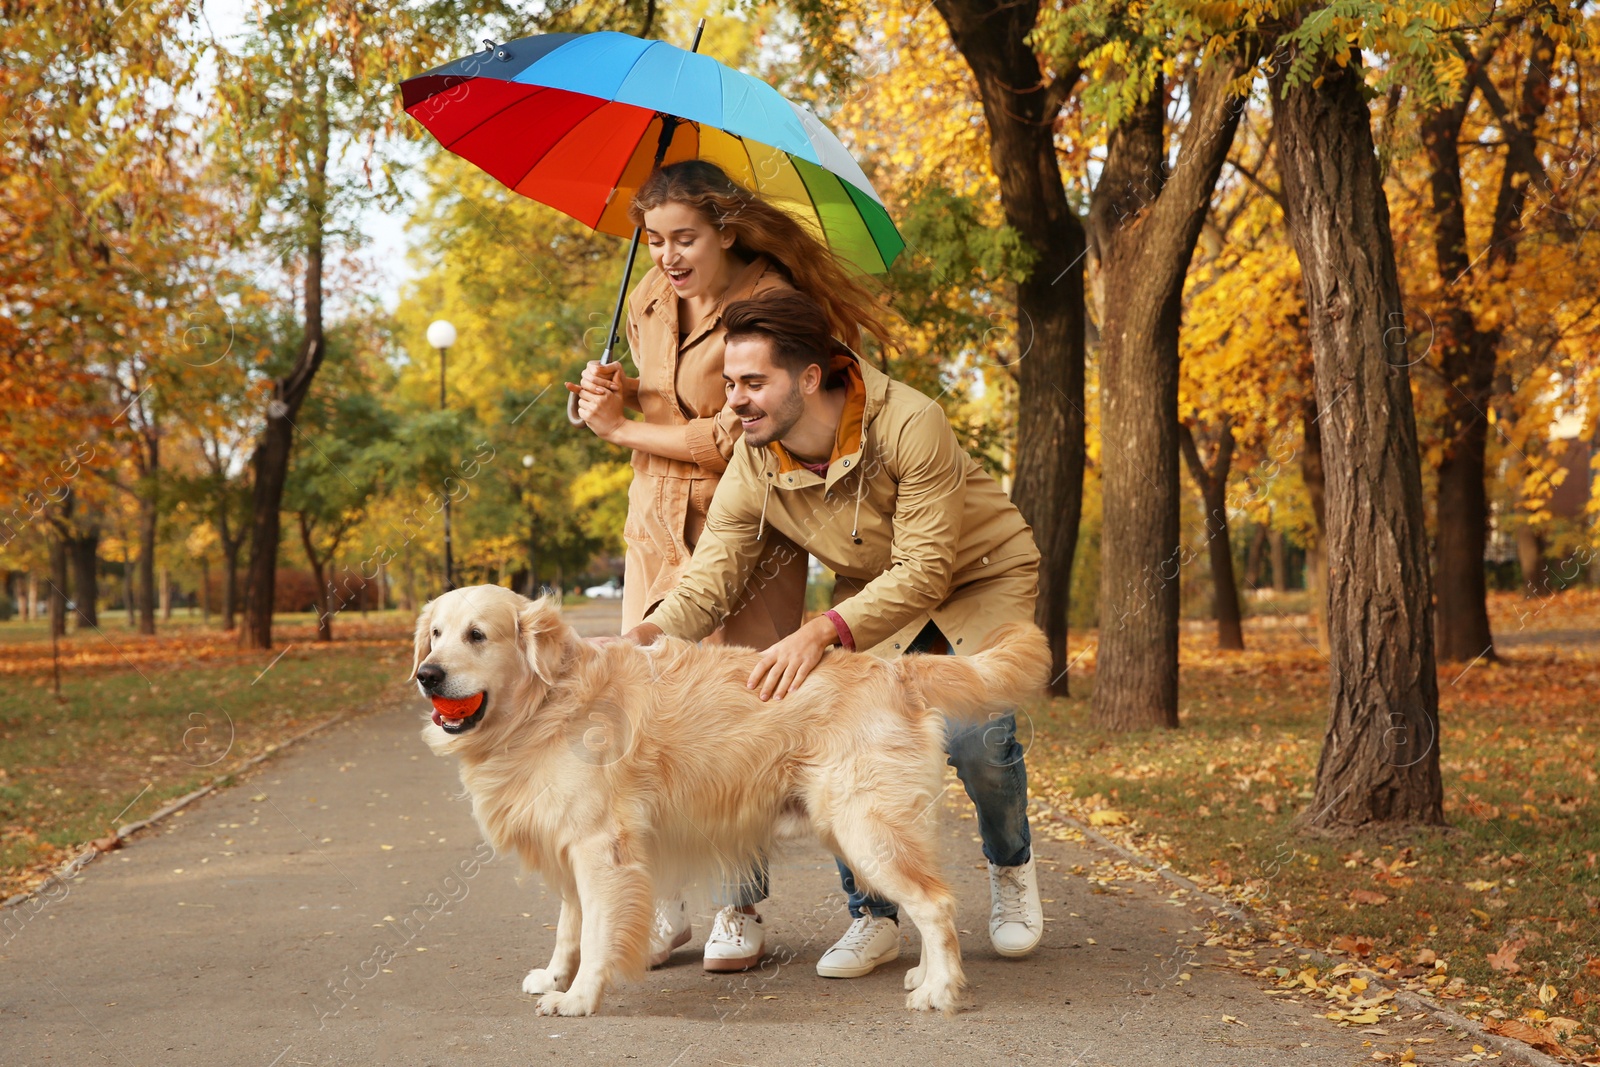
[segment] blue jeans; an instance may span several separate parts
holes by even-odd
[[[985,857],[994,865],[1007,867],[1025,864],[1031,856],[1031,836],[1026,812],[1027,783],[1023,748],[1016,739],[1014,712],[978,724],[960,723],[947,719],[947,763],[955,769],[974,805]],[[861,893],[847,864],[836,858],[852,917],[860,918],[865,910],[877,917],[898,918],[896,903]],[[949,644],[931,620],[908,647],[908,654],[939,650],[949,654]]]

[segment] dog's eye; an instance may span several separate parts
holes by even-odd
[[[432,630],[432,637],[437,638],[441,636],[441,632],[437,627]]]
[[[469,639],[474,642],[480,642],[485,640],[485,634],[480,630],[474,629],[469,632]]]

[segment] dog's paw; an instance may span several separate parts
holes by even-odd
[[[537,995],[566,990],[570,980],[568,976],[543,968],[537,968],[530,971],[523,981],[521,989],[524,993]]]
[[[956,1013],[962,1005],[959,987],[951,983],[934,983],[925,981],[906,995],[906,1005],[908,1009],[918,1011],[928,1011],[937,1010],[948,1016]]]
[[[904,989],[909,991],[918,989],[923,983],[926,973],[926,963],[919,963],[908,971],[904,978]]]
[[[561,1016],[587,1016],[593,1014],[598,1006],[598,998],[585,996],[569,992],[547,992],[541,997],[536,1009],[538,1015]]]

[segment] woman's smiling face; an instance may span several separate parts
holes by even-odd
[[[680,298],[717,297],[730,281],[729,252],[737,237],[731,228],[719,229],[698,210],[688,205],[669,201],[646,211],[644,217],[646,236],[653,261],[666,275]]]

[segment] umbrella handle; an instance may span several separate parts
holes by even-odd
[[[579,401],[578,394],[569,392],[567,407],[567,416],[570,424],[576,427],[585,426],[585,422],[578,414],[578,405]],[[602,355],[601,364],[605,365],[612,361],[612,347],[609,343]]]

